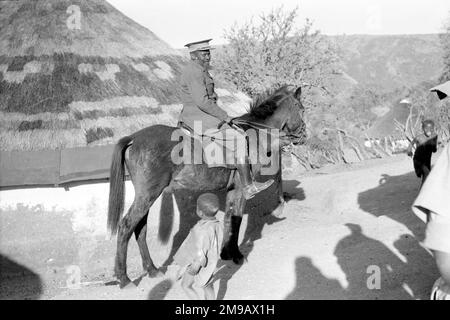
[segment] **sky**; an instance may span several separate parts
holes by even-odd
[[[213,38],[212,45],[226,43],[224,36],[225,30],[229,30],[235,23],[241,25],[253,18],[257,20],[258,16],[282,5],[284,9],[291,10],[298,6],[298,15],[296,23],[299,28],[304,25],[305,19],[309,18],[313,23],[313,28],[319,30],[324,34],[330,35],[353,34],[425,34],[442,32],[445,20],[450,16],[450,0],[280,0],[276,1],[272,0],[108,0],[112,5],[137,22],[146,27],[174,48],[181,48],[187,43],[205,39]]]

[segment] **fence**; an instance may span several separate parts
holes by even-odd
[[[0,190],[21,188],[40,187],[62,187],[67,188],[81,184],[109,181],[109,169],[114,145],[106,146],[73,148],[67,149],[43,151],[22,151],[0,152]]]

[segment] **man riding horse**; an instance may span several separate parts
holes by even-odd
[[[195,134],[201,136],[208,132],[208,134],[221,133],[227,138],[239,142],[240,141],[246,144],[245,133],[237,128],[232,123],[232,118],[222,109],[217,104],[217,95],[214,90],[214,82],[208,70],[210,66],[210,50],[212,49],[209,44],[211,39],[190,43],[185,45],[188,49],[190,54],[191,60],[185,67],[182,72],[181,81],[183,109],[180,116],[180,126],[186,128]],[[253,197],[261,191],[269,187],[274,181],[271,179],[265,182],[258,182],[253,180],[248,157],[247,145],[244,152],[233,152],[236,158],[235,165],[239,173],[240,179],[243,186],[243,195],[247,200]],[[201,124],[200,126],[194,124],[197,122]]]
[[[174,136],[181,137],[183,142],[189,141],[195,143],[198,137],[184,140],[185,132],[178,127],[157,124],[147,127],[118,140],[113,151],[111,163],[107,226],[110,236],[117,235],[117,242],[114,272],[122,289],[132,283],[127,274],[127,254],[129,241],[133,234],[138,244],[144,271],[151,277],[161,275],[159,268],[153,263],[146,240],[149,209],[161,196],[161,202],[168,198],[173,199],[173,193],[177,190],[189,190],[193,192],[213,192],[226,190],[226,197],[224,222],[224,235],[221,259],[242,263],[243,257],[238,244],[239,232],[246,200],[271,185],[272,181],[264,183],[253,182],[246,152],[239,153],[231,166],[228,161],[215,167],[216,163],[203,162],[192,165],[183,161],[174,161],[174,152],[181,144]],[[270,163],[276,165],[276,178],[279,184],[277,192],[279,210],[283,208],[284,200],[281,186],[280,157],[278,142],[278,132],[282,132],[287,140],[293,143],[297,142],[304,127],[303,116],[304,109],[301,102],[301,87],[292,90],[285,86],[258,96],[247,113],[236,118],[232,121],[225,112],[218,107],[212,79],[208,72],[210,55],[208,41],[188,45],[192,59],[182,74],[183,108],[180,124],[184,127],[193,126],[193,130],[200,134],[216,131],[230,137],[243,137],[243,130],[234,130],[235,124],[243,126],[250,141],[257,133],[258,154],[265,154],[277,147],[277,152],[271,152]],[[122,216],[125,205],[125,191],[126,169],[129,173],[134,189],[134,199],[126,214]],[[232,139],[243,142],[230,149],[241,151],[247,147],[245,139]],[[262,170],[266,163],[260,159],[254,163],[252,158],[254,154],[252,146],[251,163]],[[204,156],[208,156],[209,146],[215,146],[219,143],[208,136],[204,142],[208,140],[214,143],[204,147]],[[263,134],[268,128],[276,133],[266,140]],[[232,172],[237,168],[239,177]],[[196,126],[200,120],[201,129]],[[254,128],[255,132],[248,130]]]

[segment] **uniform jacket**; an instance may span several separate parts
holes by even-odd
[[[227,113],[216,104],[217,96],[214,91],[214,82],[207,69],[192,61],[190,61],[183,69],[181,77],[181,85],[183,109],[179,119],[194,130],[194,121],[202,121],[202,133],[208,129],[217,128],[220,123],[228,117]]]

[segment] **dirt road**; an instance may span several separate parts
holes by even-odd
[[[374,160],[350,166],[329,167],[307,174],[293,174],[289,177],[284,177],[284,189],[290,197],[281,216],[277,219],[271,215],[263,216],[258,207],[250,208],[253,214],[244,216],[240,237],[241,249],[248,261],[239,267],[231,262],[222,262],[214,285],[219,299],[428,299],[432,284],[439,277],[432,256],[420,244],[425,224],[412,214],[410,207],[418,191],[419,181],[412,171],[411,160],[403,155],[388,159]],[[171,269],[163,277],[155,279],[143,278],[137,280],[140,263],[137,251],[131,249],[128,268],[138,284],[137,289],[119,290],[117,286],[106,286],[94,283],[79,289],[67,289],[51,290],[40,298],[61,299],[186,299],[179,284],[171,280]],[[94,272],[84,276],[83,281],[106,280]],[[112,263],[112,258],[105,263]]]
[[[392,159],[372,161],[350,167],[331,167],[305,176],[285,177],[284,188],[291,197],[280,219],[269,216],[245,216],[241,237],[241,248],[247,259],[245,265],[239,266],[228,263],[221,263],[215,286],[219,299],[426,299],[433,282],[438,276],[432,257],[419,243],[424,227],[423,223],[411,213],[410,206],[418,191],[419,181],[411,170],[410,160],[402,155]],[[53,298],[86,299],[109,298],[185,299],[178,283],[174,283],[168,276],[160,279],[144,278],[139,284],[138,289],[121,292],[115,287],[94,287],[77,290],[69,290]],[[372,276],[380,275],[379,289],[376,280]]]

